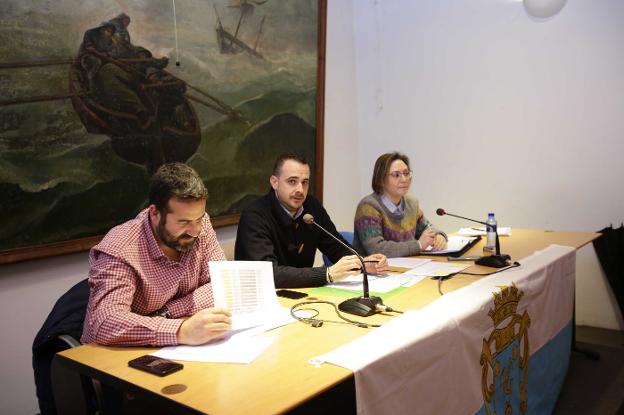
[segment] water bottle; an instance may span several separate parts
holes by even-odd
[[[486,222],[487,224],[486,229],[487,237],[486,244],[484,249],[491,251],[495,251],[496,247],[496,238],[497,222],[494,213],[488,213],[488,218]]]

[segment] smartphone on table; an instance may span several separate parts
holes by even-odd
[[[306,297],[308,294],[296,291],[284,289],[276,290],[276,294],[281,297],[293,299],[298,299]]]
[[[151,373],[160,376],[165,376],[180,370],[183,368],[183,364],[166,359],[151,355],[144,355],[129,361],[128,364],[131,367]]]

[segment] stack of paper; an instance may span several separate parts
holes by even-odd
[[[390,274],[388,275],[368,276],[369,287],[369,291],[379,293],[386,293],[402,286],[410,280],[402,274]],[[347,277],[343,280],[334,282],[334,283],[328,285],[329,287],[352,291],[363,292],[363,274],[358,274]]]
[[[258,334],[296,321],[290,314],[290,309],[281,307],[276,295],[271,262],[249,261],[216,261],[209,263],[214,302],[215,307],[228,309],[232,314],[232,328],[223,339],[200,346],[182,346],[166,347],[152,354],[174,360],[235,363],[249,364],[273,343],[274,337],[254,337]]]
[[[469,267],[471,264],[463,264],[433,261],[426,259],[402,258],[392,258],[387,261],[395,266],[395,264],[408,265],[412,265],[409,270],[403,273],[373,276],[368,276],[369,286],[369,291],[377,293],[386,293],[400,287],[408,287],[413,285],[425,278],[430,277],[436,277],[449,275],[460,271]],[[358,274],[333,283],[327,286],[335,288],[352,291],[363,292],[363,274]],[[401,268],[408,268],[405,265]]]

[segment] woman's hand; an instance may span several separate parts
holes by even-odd
[[[433,244],[433,249],[436,250],[441,250],[446,249],[447,245],[447,241],[445,237],[441,234],[437,233],[435,236]]]
[[[435,242],[436,236],[436,234],[434,230],[430,228],[427,228],[421,235],[419,239],[419,242],[421,247],[421,251],[425,251],[429,246],[433,246]]]
[[[370,274],[379,274],[384,273],[387,269],[388,264],[387,263],[387,257],[382,254],[378,253],[374,254],[368,256],[364,258],[367,272]]]

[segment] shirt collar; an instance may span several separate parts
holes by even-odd
[[[147,245],[147,249],[151,258],[157,259],[165,256],[159,246],[154,234],[150,221],[148,208],[144,210],[141,214],[144,214],[143,227],[146,237]]]
[[[274,213],[280,221],[282,226],[290,225],[296,220],[301,217],[304,211],[304,204],[299,209],[294,215],[280,203],[276,193],[271,187],[270,192],[270,199],[272,200]]]
[[[383,204],[391,213],[396,214],[400,214],[404,212],[405,205],[404,198],[401,198],[401,199],[398,205],[396,205],[384,194],[381,195],[381,200]]]
[[[294,220],[298,219],[301,215],[303,212],[303,205],[301,206],[300,207],[294,214],[285,207],[280,203],[280,205],[285,212]]]

